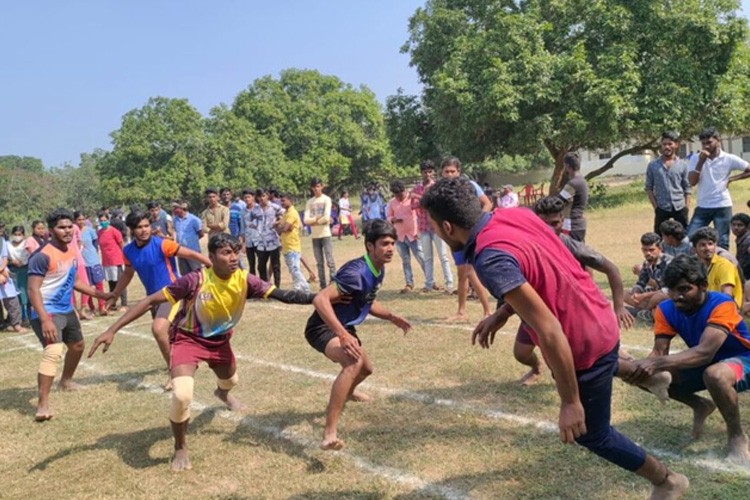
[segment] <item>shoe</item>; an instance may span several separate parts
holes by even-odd
[[[425,294],[433,292],[432,291],[432,289],[427,287],[425,287],[421,289],[420,292],[421,293]]]
[[[403,294],[407,294],[412,292],[413,290],[413,286],[411,285],[407,285],[398,293]]]
[[[432,287],[432,290],[439,292],[444,290],[444,288],[436,284],[435,283]]]

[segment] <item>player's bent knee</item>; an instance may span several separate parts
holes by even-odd
[[[704,371],[703,376],[704,383],[708,389],[708,387],[719,387],[723,385],[734,385],[734,375],[730,367],[729,369],[721,363],[717,363],[710,366]]]
[[[229,379],[225,379],[217,378],[217,384],[218,388],[225,391],[229,391],[238,384],[238,376],[236,372]]]
[[[63,343],[59,343],[48,344],[44,348],[38,373],[45,376],[55,377],[57,369],[62,357],[64,346],[63,348]]]
[[[170,420],[175,423],[181,423],[189,419],[190,415],[189,408],[193,396],[194,380],[192,376],[180,376],[172,379],[173,393],[170,408]]]
[[[85,341],[83,340],[79,340],[81,341],[78,341],[67,344],[68,349],[72,351],[83,351],[85,347]]]

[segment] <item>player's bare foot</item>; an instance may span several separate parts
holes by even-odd
[[[523,386],[528,386],[533,385],[538,382],[541,375],[541,368],[533,368],[519,379],[519,383]]]
[[[67,381],[60,380],[58,384],[58,389],[61,391],[72,391],[70,392],[86,389],[86,386],[76,383],[70,380],[65,380]]]
[[[179,449],[181,450],[176,450],[171,462],[170,467],[173,472],[179,472],[192,469],[192,466],[190,462],[187,449]]]
[[[35,422],[44,422],[52,419],[53,415],[50,411],[46,405],[44,406],[38,406],[36,411],[35,418]]]
[[[321,444],[320,448],[327,451],[330,450],[334,451],[342,449],[344,446],[344,441],[337,438],[333,438],[331,439],[324,439]]]
[[[711,400],[704,399],[700,407],[692,409],[694,413],[693,418],[693,426],[691,436],[694,439],[699,439],[702,435],[705,422],[708,416],[716,410],[716,406]]]
[[[650,376],[647,381],[642,384],[642,387],[657,396],[657,397],[662,403],[666,403],[669,399],[668,389],[672,381],[671,373],[666,371],[662,371]]]
[[[232,411],[243,411],[247,409],[247,407],[237,399],[226,391],[217,388],[214,392],[214,395],[227,406],[228,409]]]
[[[465,322],[469,320],[468,316],[464,313],[458,313],[452,316],[451,316],[446,319],[447,322]]]
[[[359,402],[368,402],[372,400],[372,397],[368,394],[357,391],[354,391],[350,397],[349,397],[348,401]]]
[[[748,448],[749,441],[747,435],[743,434],[741,435],[730,438],[728,442],[728,452],[727,459],[732,462],[742,464],[747,464],[750,460],[750,452]]]
[[[670,472],[669,473],[665,481],[660,486],[653,486],[650,498],[652,500],[676,500],[680,498],[685,494],[689,487],[689,481],[687,477],[681,474]]]

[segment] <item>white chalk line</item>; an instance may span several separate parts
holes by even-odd
[[[339,456],[343,456],[364,472],[381,477],[391,482],[441,496],[449,500],[462,500],[468,498],[467,494],[446,486],[434,484],[419,477],[396,468],[380,465],[347,451],[331,452]],[[249,427],[269,435],[278,440],[286,440],[302,447],[309,452],[319,449],[319,443],[292,431],[275,426],[263,425],[251,417],[225,410],[216,413],[221,417],[237,424]],[[163,395],[171,397],[171,393],[166,392],[162,387],[125,376],[109,373],[93,363],[82,360],[79,366],[92,372],[100,377],[122,382],[150,393]],[[17,349],[30,349],[41,352],[43,347],[37,342],[29,342],[22,338],[16,340],[23,344]],[[194,399],[189,407],[194,411],[202,412],[209,408],[209,405]],[[134,332],[121,330],[120,333],[141,339],[153,340],[153,336]]]

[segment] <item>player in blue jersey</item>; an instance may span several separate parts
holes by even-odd
[[[366,255],[350,261],[338,270],[330,285],[319,292],[313,302],[316,310],[307,322],[305,336],[310,345],[331,360],[340,364],[342,368],[333,384],[326,415],[326,424],[321,448],[325,450],[339,450],[345,445],[337,436],[337,425],[340,414],[347,400],[366,401],[370,397],[355,391],[356,387],[372,373],[373,367],[368,357],[362,348],[355,327],[364,321],[368,314],[391,322],[407,333],[412,327],[407,320],[387,310],[376,301],[376,295],[384,279],[385,266],[393,257],[397,235],[392,225],[382,219],[374,219],[364,227]]]

